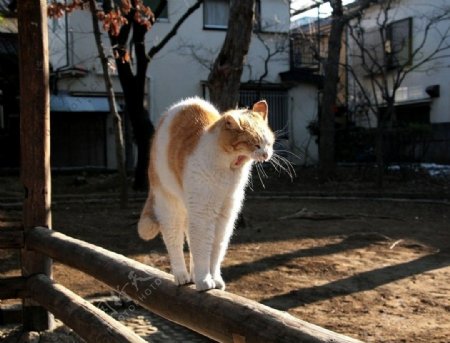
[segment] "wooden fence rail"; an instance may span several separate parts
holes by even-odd
[[[146,341],[125,326],[108,315],[104,312],[85,300],[64,287],[54,282],[45,275],[41,274],[37,274],[29,277],[26,283],[29,295],[41,305],[63,321],[66,325],[74,330],[81,337],[89,342],[104,343],[109,343],[113,342],[122,343],[145,343]]]
[[[251,300],[229,293],[217,290],[199,293],[191,287],[179,287],[174,284],[172,276],[159,270],[99,247],[44,228],[35,228],[27,232],[25,242],[27,248],[49,256],[65,264],[80,270],[96,278],[160,316],[196,331],[220,342],[286,342],[360,342],[353,339],[300,320],[286,313],[268,307]]]

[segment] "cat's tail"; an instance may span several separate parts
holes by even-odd
[[[146,201],[146,202],[142,211],[140,219],[138,223],[138,234],[140,238],[147,241],[152,239],[156,237],[160,231],[160,225],[156,218],[154,214],[153,207],[153,196],[150,194]]]

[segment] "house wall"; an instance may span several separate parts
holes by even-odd
[[[204,91],[203,82],[207,80],[209,72],[208,66],[212,65],[221,47],[226,34],[225,30],[203,29],[203,8],[199,8],[183,25],[178,33],[154,59],[151,63],[149,70],[151,120],[156,123],[163,112],[172,104],[183,98],[196,95],[202,96]],[[286,2],[282,0],[261,0],[261,22],[262,30],[272,32],[253,35],[252,40],[241,80],[242,82],[257,81],[263,73],[263,62],[267,55],[266,49],[259,39],[263,39],[273,52],[276,45],[283,45],[285,48],[283,52],[271,58],[268,68],[269,72],[264,81],[275,83],[280,82],[278,73],[289,68],[288,38],[286,34],[289,29],[289,8]],[[194,1],[168,1],[169,22],[159,21],[148,35],[146,43],[148,47],[162,39],[186,9]]]
[[[316,85],[304,83],[289,90],[290,101],[289,120],[291,124],[290,127],[290,150],[298,157],[292,160],[296,163],[306,165],[316,164],[318,161],[318,148],[316,138],[311,135],[308,130],[307,127],[310,122],[317,119],[318,107],[318,91]]]
[[[183,98],[196,95],[203,96],[202,82],[207,80],[209,72],[207,66],[211,66],[222,45],[226,32],[225,30],[203,29],[203,6],[188,18],[180,28],[177,34],[154,58],[148,67],[150,112],[152,119],[155,123],[166,108],[175,102]],[[80,66],[88,70],[88,74],[81,78],[60,79],[60,88],[72,92],[104,92],[104,88],[97,51],[93,37],[90,13],[86,11],[74,11],[69,17],[69,40],[71,65]],[[283,46],[284,50],[270,59],[268,76],[263,80],[267,82],[280,82],[278,73],[289,69],[289,45],[287,33],[289,29],[289,5],[283,0],[261,0],[262,33],[258,35],[272,51],[279,46]],[[168,1],[168,8],[169,18],[159,20],[153,27],[146,36],[146,42],[147,50],[161,41],[180,17],[194,1],[173,1]],[[242,78],[242,82],[257,81],[263,73],[263,62],[267,55],[266,48],[257,36],[253,35]],[[107,53],[111,54],[110,46],[107,34],[103,32],[102,36]],[[113,72],[114,87],[117,92],[121,92],[120,85]],[[52,61],[61,60],[62,56],[56,56],[52,48]],[[62,35],[58,30],[58,37]]]
[[[65,67],[69,65],[69,51],[67,47],[68,34],[66,32],[66,26],[69,19],[64,16],[60,18],[48,18],[49,45],[50,57],[50,62],[53,69],[54,70]]]

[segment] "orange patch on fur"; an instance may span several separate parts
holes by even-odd
[[[198,105],[191,105],[186,107],[182,110],[173,118],[169,128],[170,136],[168,151],[168,161],[170,169],[173,171],[178,182],[181,187],[183,186],[182,182],[182,178],[187,156],[191,155],[198,143],[198,142],[206,128],[220,119],[220,116],[216,113],[210,112]]]

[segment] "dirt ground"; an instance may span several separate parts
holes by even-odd
[[[319,186],[312,170],[300,171],[294,180],[270,175],[263,190],[256,176],[243,209],[244,223],[236,229],[223,266],[223,275],[229,291],[290,313],[299,318],[338,332],[369,342],[450,342],[450,189],[448,179],[433,179],[400,174],[387,177],[385,190],[381,192],[374,188],[370,177],[360,170],[355,172],[343,171],[339,179]],[[138,239],[135,227],[145,194],[133,192],[128,209],[119,209],[110,175],[53,175],[53,228],[66,234],[98,245],[169,272],[168,257],[160,237],[147,243]],[[21,191],[14,176],[0,177],[0,227],[17,226],[21,216],[20,205]],[[113,293],[110,289],[82,273],[56,263],[54,269],[55,279],[83,296],[92,296]],[[18,275],[18,257],[15,251],[0,250],[0,276]]]

